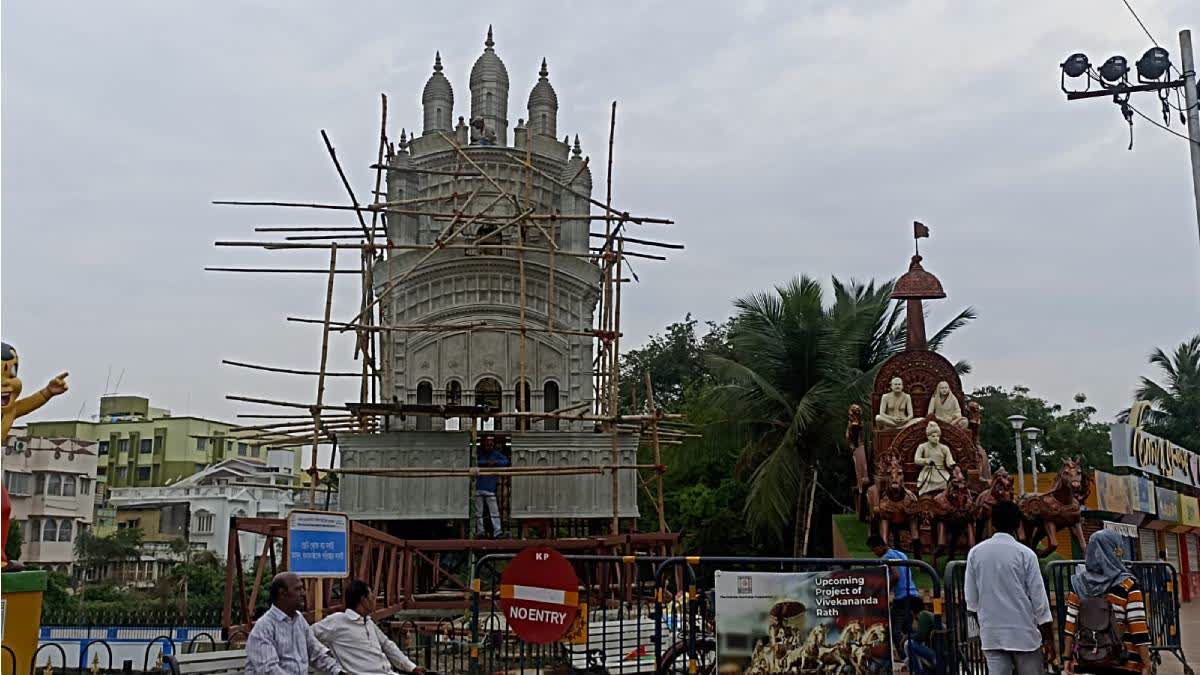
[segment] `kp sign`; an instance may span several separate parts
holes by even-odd
[[[579,611],[579,582],[572,566],[559,552],[546,547],[532,547],[524,550],[513,559],[501,577],[500,603],[507,623],[523,641],[536,644],[555,642],[562,638],[573,623]]]

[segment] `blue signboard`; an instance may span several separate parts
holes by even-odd
[[[348,576],[349,569],[348,550],[349,521],[347,515],[338,513],[303,511],[292,511],[288,518],[288,571],[307,578],[340,578]]]

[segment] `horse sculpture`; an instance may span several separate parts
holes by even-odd
[[[870,473],[870,461],[867,450],[863,442],[862,409],[859,404],[853,404],[849,407],[846,434],[846,442],[852,453],[856,479],[854,493],[855,509],[859,517],[860,521],[867,522],[870,518],[868,498],[868,491],[872,481]]]
[[[1077,459],[1066,459],[1058,473],[1055,481],[1047,492],[1028,495],[1021,498],[1018,503],[1024,519],[1023,527],[1025,543],[1041,557],[1049,555],[1057,547],[1057,533],[1059,529],[1069,529],[1082,551],[1086,549],[1087,542],[1081,526],[1082,508],[1090,491],[1090,482]],[[1044,549],[1037,548],[1044,538],[1046,545]]]
[[[859,643],[852,649],[852,660],[856,673],[866,673],[871,672],[871,661],[881,659],[886,656],[888,640],[887,623],[876,623],[865,631]]]
[[[869,496],[873,514],[878,518],[880,536],[891,546],[890,534],[894,531],[896,535],[896,548],[901,548],[899,534],[903,528],[908,527],[912,541],[912,549],[918,558],[921,548],[918,517],[916,513],[917,498],[905,484],[902,465],[897,457],[893,456],[888,458],[877,473],[877,481],[870,487]]]
[[[917,509],[931,522],[936,524],[936,543],[931,564],[937,566],[938,557],[943,554],[953,556],[958,546],[958,542],[961,537],[966,536],[966,547],[962,549],[964,553],[975,544],[975,527],[977,509],[975,496],[969,489],[966,477],[959,466],[955,465],[950,470],[950,476],[946,489],[934,495],[927,495],[921,498]]]
[[[862,637],[863,631],[861,624],[857,622],[850,622],[842,629],[838,639],[834,644],[820,649],[819,659],[825,673],[840,673],[843,669],[852,664],[853,655],[852,650]]]
[[[1005,501],[1010,502],[1014,501],[1013,481],[1005,469],[1001,466],[993,475],[989,487],[980,493],[976,501],[976,539],[981,540],[986,536],[990,536],[994,531],[990,522],[992,509],[997,504]]]

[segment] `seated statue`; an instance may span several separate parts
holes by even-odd
[[[880,408],[875,420],[877,428],[890,429],[900,429],[915,423],[920,419],[914,419],[913,406],[911,396],[903,391],[903,382],[901,378],[896,377],[891,380],[891,391],[881,397]]]
[[[938,383],[935,393],[930,399],[927,414],[929,418],[940,422],[958,427],[965,430],[968,426],[968,419],[962,414],[959,402],[956,396],[952,393],[949,385],[945,380]]]
[[[917,448],[913,461],[922,468],[917,481],[919,495],[943,491],[946,487],[950,477],[950,470],[956,463],[949,447],[940,443],[941,431],[937,422],[931,421],[926,428],[927,441]]]

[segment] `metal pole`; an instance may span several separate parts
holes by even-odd
[[[1025,495],[1024,465],[1023,462],[1023,449],[1020,430],[1016,430],[1014,433],[1016,448],[1019,488],[1018,493],[1021,497]]]
[[[1183,71],[1187,126],[1190,141],[1189,145],[1194,195],[1197,214],[1197,226],[1200,233],[1200,110],[1198,106],[1197,75],[1190,30],[1180,30],[1179,36]]]
[[[1038,483],[1037,452],[1037,440],[1030,440],[1031,464],[1031,473],[1033,480],[1033,490],[1036,494],[1038,490]]]

